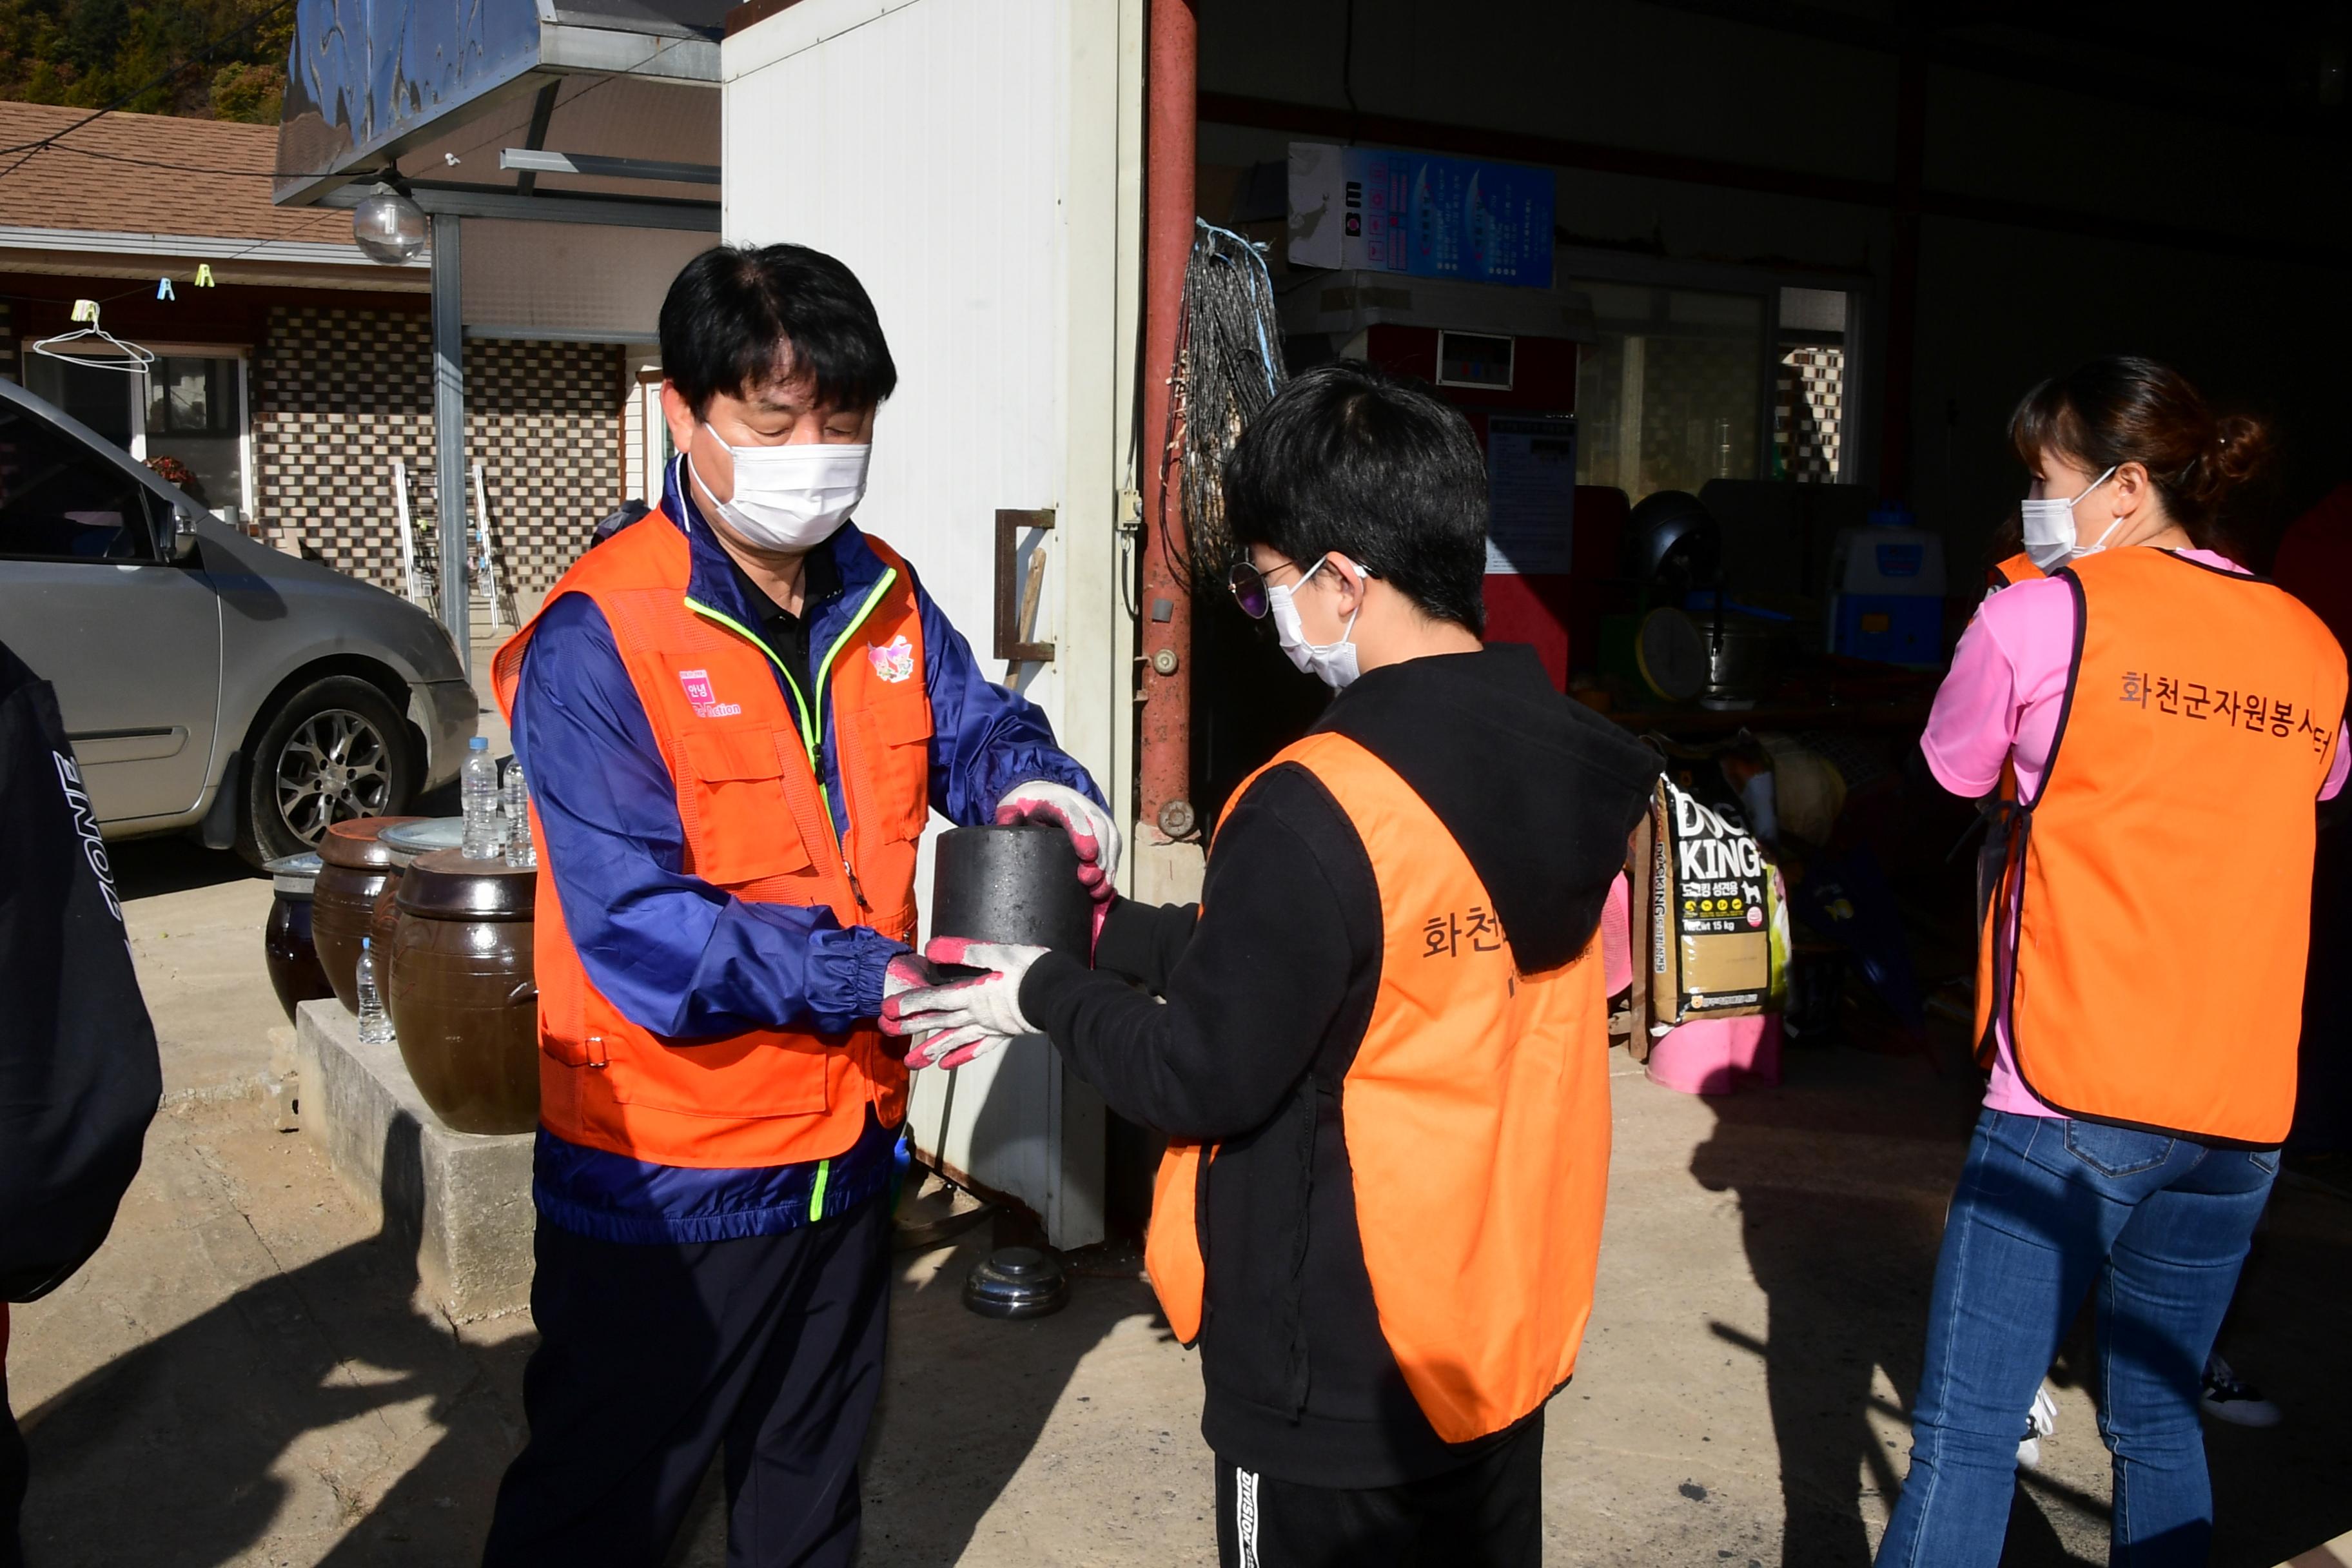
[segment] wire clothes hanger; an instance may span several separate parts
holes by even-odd
[[[35,342],[30,347],[34,353],[71,364],[131,374],[144,373],[159,357],[145,347],[118,339],[100,325],[100,306],[96,300],[76,300],[71,320],[83,324],[69,332]],[[110,346],[114,353],[93,352],[99,343]],[[83,348],[67,346],[86,342]]]

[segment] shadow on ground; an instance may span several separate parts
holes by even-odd
[[[134,1563],[196,1567],[235,1562],[268,1535],[303,1522],[284,1518],[295,1490],[288,1468],[308,1463],[326,1475],[343,1524],[357,1526],[325,1560],[331,1563],[459,1563],[476,1553],[499,1468],[482,1460],[514,1445],[512,1401],[528,1341],[519,1337],[490,1347],[463,1343],[442,1320],[414,1306],[417,1279],[414,1239],[388,1232],[252,1284],[205,1312],[111,1362],[24,1415],[34,1473],[23,1521],[26,1556],[35,1568]],[[385,1184],[418,1181],[414,1124],[387,1139]],[[369,1468],[404,1478],[379,1501]],[[298,1458],[292,1447],[311,1432],[326,1441]],[[401,1441],[402,1427],[430,1447],[420,1457]]]
[[[1709,1100],[1718,1120],[1713,1136],[1695,1151],[1690,1171],[1702,1186],[1738,1194],[1750,1270],[1769,1301],[1764,1342],[1717,1324],[1718,1338],[1763,1360],[1781,1473],[1785,1520],[1780,1562],[1789,1568],[1843,1568],[1870,1563],[1872,1533],[1855,1503],[1858,1475],[1891,1506],[1907,1466],[1907,1415],[1919,1373],[1927,1305],[1944,1214],[1978,1110],[1979,1083],[1970,1074],[1935,1079],[1918,1063],[1836,1050],[1790,1053],[1781,1088]],[[2282,1184],[2221,1342],[2242,1372],[2270,1386],[2288,1413],[2282,1428],[2256,1432],[2208,1421],[2206,1440],[2217,1505],[2213,1568],[2268,1568],[2352,1526],[2352,1500],[2341,1489],[2342,1456],[2352,1444],[2352,1409],[2336,1394],[2352,1376],[2338,1282],[2352,1265],[2352,1205],[2325,1192]],[[2011,1518],[2004,1568],[2051,1568],[2106,1561],[2107,1489],[2082,1489],[2043,1474],[2022,1471]],[[2094,1342],[2085,1320],[2068,1336],[2051,1375],[2063,1386],[2087,1383]],[[2096,1443],[2095,1433],[2070,1432],[2069,1444]]]
[[[233,850],[208,850],[190,836],[174,835],[110,844],[107,851],[120,898],[130,900],[259,878],[262,874],[249,868]]]
[[[500,1475],[525,1436],[519,1389],[534,1335],[462,1336],[421,1303],[414,1237],[391,1228],[298,1268],[268,1275],[22,1413],[34,1469],[23,1529],[31,1568],[192,1568],[285,1559],[264,1543],[313,1542],[296,1560],[338,1568],[467,1563],[478,1560]],[[1066,1310],[1035,1323],[992,1322],[965,1311],[958,1296],[964,1275],[992,1242],[985,1224],[943,1249],[896,1256],[884,1402],[865,1468],[866,1565],[954,1563],[1035,1444],[1078,1361],[1120,1321],[1150,1309],[1148,1288],[1129,1279],[1077,1279]],[[725,1508],[715,1475],[694,1507],[669,1562],[688,1568],[725,1562]],[[415,1128],[409,1124],[387,1140],[385,1192],[417,1191]]]

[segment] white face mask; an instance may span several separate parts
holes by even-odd
[[[2102,551],[2122,518],[2116,517],[2095,544],[2079,546],[2073,508],[2110,479],[2117,469],[2111,467],[2078,496],[2071,499],[2026,499],[2021,502],[2024,545],[2029,558],[2043,571],[2050,571],[2074,558]]]
[[[1297,669],[1315,674],[1335,690],[1345,689],[1359,677],[1358,651],[1350,637],[1357,615],[1351,615],[1339,642],[1320,645],[1307,643],[1293,595],[1316,573],[1339,557],[1327,556],[1300,576],[1298,584],[1286,586],[1267,585],[1267,600],[1280,647]]]
[[[803,443],[781,446],[728,447],[735,473],[733,498],[719,501],[701,486],[719,518],[756,547],[784,552],[804,552],[833,535],[863,499],[871,449],[869,444]],[[719,434],[706,424],[715,440]]]

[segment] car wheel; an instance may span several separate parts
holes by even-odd
[[[353,676],[325,677],[296,692],[271,715],[245,760],[238,851],[252,864],[315,848],[331,824],[361,817],[402,814],[413,797],[419,771],[416,742],[406,723],[377,688]]]

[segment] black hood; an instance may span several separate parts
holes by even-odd
[[[1422,658],[1369,671],[1336,698],[1317,727],[1360,743],[1402,776],[1439,817],[1466,855],[1490,896],[1521,973],[1540,973],[1570,961],[1591,942],[1607,894],[1663,767],[1657,755],[1602,717],[1555,689],[1533,647],[1498,643],[1477,652]]]

